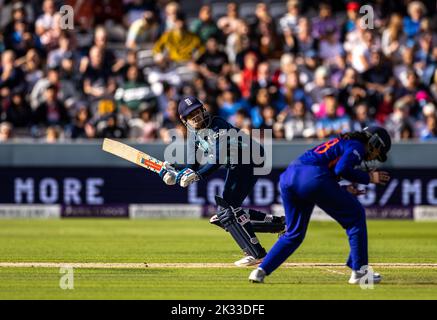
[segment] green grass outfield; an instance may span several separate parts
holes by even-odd
[[[383,283],[367,290],[347,284],[349,269],[338,265],[346,260],[348,253],[348,245],[345,233],[337,224],[330,222],[311,222],[306,239],[298,250],[287,262],[300,265],[280,268],[261,285],[249,284],[247,278],[252,268],[233,268],[230,263],[242,257],[240,252],[229,235],[220,229],[210,225],[207,220],[163,220],[68,219],[64,220],[0,220],[0,299],[437,299],[437,267],[428,264],[437,264],[437,223],[430,223],[406,221],[368,221],[370,264],[384,263],[373,268],[383,275]],[[60,290],[59,283],[61,275],[59,265],[70,263],[99,263],[103,267],[96,268],[87,266],[74,268],[74,290]],[[267,249],[277,240],[276,235],[264,234],[259,237]],[[47,263],[46,267],[31,267],[17,264],[30,262]],[[393,266],[397,263],[415,263],[415,266]],[[304,263],[320,263],[328,265],[305,266]],[[192,264],[205,263],[207,267]],[[147,263],[150,267],[142,267],[142,263]],[[5,263],[14,265],[5,268]]]

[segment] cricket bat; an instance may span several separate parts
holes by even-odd
[[[111,139],[105,138],[103,142],[102,149],[107,152],[113,154],[117,156],[133,163],[156,173],[159,173],[161,169],[164,165],[164,162],[155,158],[132,147],[128,145]]]

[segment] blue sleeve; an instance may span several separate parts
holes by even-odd
[[[361,170],[354,168],[358,165],[363,161],[365,152],[364,147],[361,143],[357,142],[347,143],[343,154],[338,162],[335,167],[335,174],[349,181],[358,183],[366,185],[370,183],[370,178],[368,173]]]

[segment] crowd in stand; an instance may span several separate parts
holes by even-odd
[[[211,114],[221,116],[243,130],[272,129],[274,139],[325,139],[346,131],[357,130],[376,124],[383,125],[396,141],[412,139],[429,140],[437,138],[437,37],[435,1],[377,0],[364,3],[343,0],[332,2],[293,0],[283,1],[284,11],[272,13],[270,0],[254,3],[252,7],[235,2],[228,2],[222,15],[214,11],[220,7],[213,1],[199,1],[196,16],[185,10],[183,4],[173,1],[124,0],[90,1],[56,1],[52,0],[14,1],[0,0],[0,142],[16,138],[28,138],[48,142],[109,137],[133,139],[140,142],[170,141],[172,132],[184,137],[186,130],[178,118],[177,107],[180,97],[194,94],[202,100]],[[74,8],[74,29],[70,29],[60,9],[66,3]],[[371,5],[373,16],[366,15],[369,11],[360,10],[364,4]]]

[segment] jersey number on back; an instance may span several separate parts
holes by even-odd
[[[317,147],[314,151],[315,153],[322,154],[326,152],[333,146],[337,144],[340,140],[337,138],[330,140],[323,144]]]

